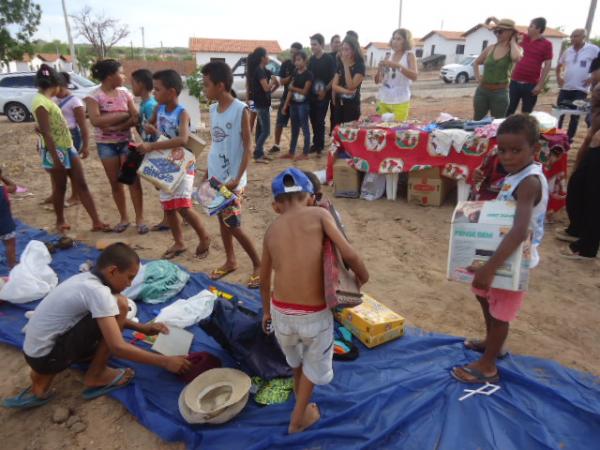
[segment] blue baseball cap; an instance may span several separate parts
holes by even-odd
[[[300,170],[294,167],[290,167],[279,174],[275,177],[272,183],[272,192],[274,197],[276,197],[283,194],[297,192],[305,192],[310,194],[314,193],[313,185],[309,178]],[[285,180],[291,178],[292,184],[288,181],[286,186]]]

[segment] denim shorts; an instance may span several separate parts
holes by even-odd
[[[81,151],[83,142],[81,132],[78,126],[74,128],[71,128],[70,131],[72,137],[73,143],[74,148],[79,152]]]
[[[97,143],[98,155],[101,160],[109,159],[123,156],[126,157],[129,151],[128,146],[129,142],[125,141],[126,142],[112,143]]]

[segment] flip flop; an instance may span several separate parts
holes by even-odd
[[[169,249],[162,255],[162,259],[169,260],[173,259],[178,256],[179,256],[187,251],[187,249],[179,249],[175,250]]]
[[[134,374],[124,382],[120,383],[127,374],[128,369],[123,368],[119,370],[119,374],[108,384],[100,387],[90,388],[85,389],[82,394],[85,400],[91,400],[96,398],[107,394],[115,390],[120,389],[128,385],[134,378]]]
[[[251,275],[248,280],[247,285],[248,288],[251,289],[259,289],[260,287],[260,275]]]
[[[137,231],[139,235],[142,235],[147,234],[150,230],[148,226],[144,224],[139,224],[141,225],[137,225]]]
[[[118,224],[109,231],[111,231],[115,233],[122,233],[127,230],[130,225],[129,223],[120,223]]]
[[[236,268],[228,269],[217,268],[213,270],[209,276],[211,280],[216,281],[237,270],[237,266]]]
[[[31,386],[22,391],[15,397],[5,399],[2,403],[2,406],[6,408],[23,410],[32,408],[44,405],[50,401],[50,396],[43,398],[38,397],[31,393]]]
[[[466,339],[463,343],[465,348],[480,353],[485,353],[485,347],[482,340],[476,339]],[[498,359],[502,359],[508,356],[508,352],[503,347],[500,351],[497,356]]]
[[[163,224],[156,224],[151,227],[150,230],[151,231],[155,232],[166,231],[170,230],[170,226]]]
[[[459,367],[454,367],[451,371],[451,376],[460,382],[468,384],[482,384],[491,383],[493,384],[498,382],[500,378],[498,372],[491,376],[486,376],[480,371],[476,369],[465,366],[460,368],[461,370],[474,377],[474,379],[470,380],[464,379],[457,374],[456,371]]]
[[[112,230],[112,228],[107,224],[103,224],[98,226],[93,226],[91,230],[93,232],[111,232]]]

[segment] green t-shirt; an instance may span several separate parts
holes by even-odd
[[[49,118],[50,131],[55,145],[60,148],[68,149],[73,147],[73,141],[66,120],[61,111],[59,106],[50,99],[42,94],[38,93],[34,98],[32,104],[32,110],[39,127],[39,124],[35,112],[40,106],[48,112]],[[44,141],[44,147],[46,147],[46,143]]]

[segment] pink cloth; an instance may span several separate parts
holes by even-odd
[[[522,305],[525,295],[525,291],[510,291],[502,289],[492,288],[485,290],[472,287],[472,292],[476,295],[487,299],[491,316],[500,321],[509,322],[513,321],[516,317]]]
[[[92,92],[89,97],[98,103],[101,115],[108,113],[119,112],[128,112],[128,101],[134,99],[126,88],[122,87],[117,88],[114,95],[108,95],[99,87]],[[126,142],[131,139],[131,135],[130,130],[120,131],[109,131],[99,128],[95,128],[95,134],[96,142],[103,143],[115,143]]]

